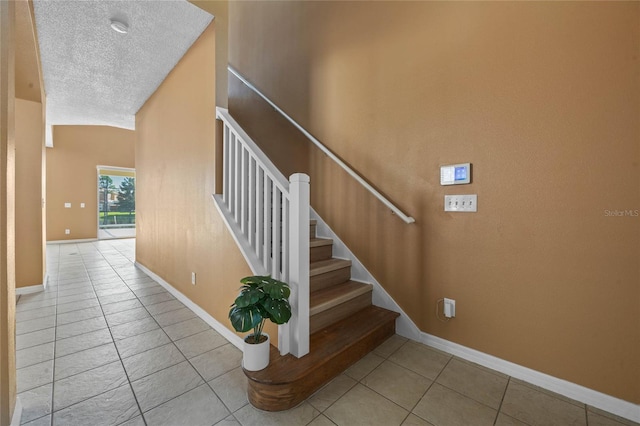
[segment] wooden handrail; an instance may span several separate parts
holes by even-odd
[[[294,120],[246,79],[236,70],[232,67],[228,65],[228,70],[248,87],[263,99],[301,132],[315,145],[373,195],[406,223],[409,224],[416,222],[414,218],[409,216],[402,211],[394,204],[373,187],[355,171],[351,168],[305,129]]]

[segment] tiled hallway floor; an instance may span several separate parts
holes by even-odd
[[[634,424],[578,403],[397,336],[390,339],[298,407],[282,413],[263,413],[248,404],[245,393],[246,380],[240,366],[242,353],[169,293],[134,266],[135,240],[114,240],[75,244],[51,245],[46,248],[50,283],[45,292],[20,296],[17,307],[17,369],[19,397],[24,408],[22,421],[30,425],[273,425],[485,425],[607,425]]]

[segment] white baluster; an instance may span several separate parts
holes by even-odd
[[[272,246],[271,250],[272,254],[272,264],[271,269],[272,277],[279,280],[282,279],[280,266],[281,252],[281,225],[280,218],[281,220],[280,207],[280,191],[274,184],[272,192]]]
[[[270,195],[272,183],[271,179],[265,175],[264,184],[264,199],[263,218],[264,222],[263,235],[263,247],[264,251],[263,260],[263,267],[270,273],[271,243],[271,219],[270,215],[271,209],[271,203],[272,199]]]
[[[233,209],[235,205],[235,199],[234,201],[235,193],[235,150],[236,148],[235,133],[231,132],[230,134],[229,147],[229,161],[228,192],[228,210],[233,214]]]
[[[264,170],[258,167],[256,175],[256,244],[255,246],[256,254],[261,261],[263,260],[264,251],[262,247],[264,239],[263,240],[264,230]]]
[[[223,174],[224,178],[223,183],[223,202],[229,207],[228,199],[229,201],[230,176],[229,151],[230,153],[229,140],[229,132],[230,130],[228,124],[224,121],[223,144]]]
[[[235,203],[233,212],[234,214],[234,219],[237,224],[240,223],[241,197],[241,173],[242,169],[241,165],[242,153],[243,147],[240,139],[236,139],[235,157],[234,161],[235,165],[235,175],[234,182],[235,186],[234,197]]]
[[[248,220],[247,213],[248,205],[247,201],[248,197],[248,160],[249,154],[246,148],[243,143],[242,149],[241,164],[241,173],[240,196],[240,204],[241,208],[240,215],[240,221],[241,231],[246,238],[248,230],[247,225]]]
[[[255,177],[257,165],[253,156],[250,156],[249,161],[249,168],[248,185],[249,187],[247,197],[248,195],[248,240],[251,247],[255,248],[256,237],[255,233],[256,225],[255,227],[256,213],[255,209],[256,207],[256,198],[255,194],[256,190],[256,177]]]
[[[289,213],[289,194],[286,196],[283,195],[282,202],[282,245],[282,281],[287,282],[289,281],[289,261],[290,257],[289,244]]]

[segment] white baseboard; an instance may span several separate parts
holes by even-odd
[[[44,291],[45,289],[45,285],[43,284],[37,284],[39,285],[35,285],[23,287],[16,287],[15,290],[16,295],[23,295],[35,293]]]
[[[135,262],[135,266],[144,272],[155,281],[163,287],[195,313],[199,317],[236,347],[242,351],[243,347],[243,339],[234,333],[196,304],[190,299],[159,276],[140,263]]]
[[[464,346],[423,332],[420,342],[458,357],[475,363],[548,390],[619,416],[640,423],[640,406],[602,393],[516,364]]]
[[[47,241],[47,244],[66,244],[77,243],[94,242],[99,240],[96,238],[90,238],[88,239],[77,239],[61,240],[57,240]]]
[[[21,419],[23,408],[19,397],[16,397],[16,401],[13,415],[11,421],[10,426],[19,426],[21,423]]]
[[[311,207],[310,212],[311,219],[317,219],[317,232],[319,236],[333,239],[333,256],[352,260],[352,280],[366,282],[373,284],[373,304],[400,313],[399,317],[396,323],[396,333],[406,338],[420,342],[458,357],[475,363],[581,402],[636,422],[640,422],[640,406],[546,374],[513,363],[429,334],[422,332],[348,248],[315,211]]]
[[[408,318],[404,321],[398,320],[398,334],[466,360],[483,366],[570,398],[635,422],[640,422],[640,406],[564,380],[519,365],[453,342],[419,331],[413,322]],[[242,338],[231,331],[167,282],[144,266],[136,262],[136,266],[165,288],[235,346],[242,350]],[[382,298],[390,297],[384,291]],[[401,318],[407,315],[401,310]],[[382,306],[389,304],[387,299]]]

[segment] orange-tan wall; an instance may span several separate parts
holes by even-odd
[[[20,0],[15,2],[16,23],[16,41],[15,62],[15,94],[16,98],[37,102],[42,102],[44,95],[41,82],[41,70],[40,66],[38,42],[35,27],[35,19],[32,0]]]
[[[215,83],[216,101],[217,106],[227,108],[227,85],[228,81],[227,76],[228,50],[228,0],[190,0],[188,1],[214,16],[216,28],[215,47],[216,62],[215,67],[215,75],[214,79]]]
[[[44,280],[43,258],[43,218],[44,212],[42,188],[42,170],[44,138],[43,133],[44,128],[42,107],[42,103],[16,99],[15,110],[16,168],[16,255],[16,287],[25,287],[43,284]]]
[[[10,424],[14,412],[16,399],[15,336],[15,162],[14,155],[15,151],[15,124],[14,120],[15,96],[14,58],[15,46],[15,2],[0,2],[0,424],[4,426]]]
[[[229,307],[237,295],[239,278],[252,274],[214,206],[211,196],[214,192],[215,80],[215,22],[202,34],[136,116],[137,239],[136,244],[136,260],[162,278],[197,304],[222,323],[230,327],[227,317]],[[191,272],[196,272],[197,284],[191,285]]]
[[[311,174],[312,204],[422,331],[634,403],[640,403],[640,119],[640,2],[231,2],[229,8],[229,62],[308,130],[417,220],[412,226],[402,222],[314,149],[297,167]],[[286,152],[286,132],[279,133],[273,111],[247,92],[234,78],[230,78],[229,109],[269,151]],[[439,165],[472,162],[473,184],[446,188],[439,185]],[[470,214],[443,212],[444,194],[478,194],[478,213]],[[445,296],[457,300],[457,318],[443,324],[433,315],[437,301]],[[295,165],[281,162],[283,170]]]
[[[135,131],[105,126],[53,126],[53,148],[47,148],[46,163],[47,196],[46,209],[47,222],[46,229],[48,241],[97,238],[98,216],[97,193],[97,165],[131,168],[135,168]],[[71,203],[71,208],[64,208],[65,203]],[[70,229],[70,234],[65,236],[65,229]],[[80,203],[85,203],[85,208],[80,208]]]

